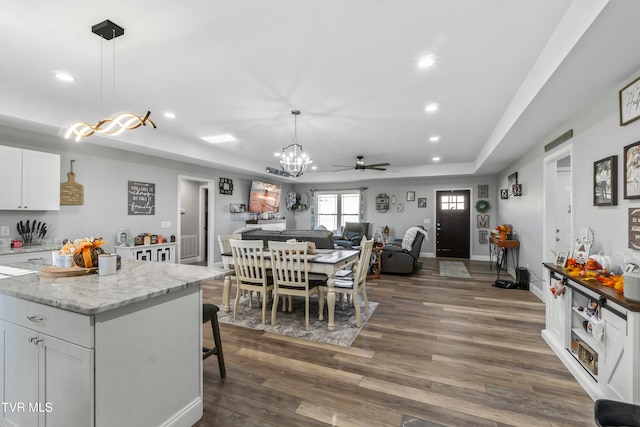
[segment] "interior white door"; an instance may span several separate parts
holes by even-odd
[[[570,251],[572,247],[571,236],[571,225],[572,193],[571,170],[564,167],[558,169],[557,173],[556,204],[556,220],[555,251]]]

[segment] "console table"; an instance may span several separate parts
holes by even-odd
[[[259,220],[247,220],[245,225],[249,228],[260,228],[263,230],[270,230],[281,231],[286,229],[286,221],[287,220],[283,219],[263,220],[257,219]]]
[[[627,299],[621,294],[595,280],[586,280],[570,276],[564,269],[545,262],[545,285],[543,289],[546,294],[546,324],[542,334],[543,338],[592,399],[611,399],[640,404],[640,302]],[[603,336],[597,337],[590,333],[583,325],[590,319],[585,309],[592,301],[598,304],[604,332]],[[551,288],[558,280],[565,284],[565,292],[555,297],[551,295]]]
[[[496,252],[496,257],[497,277],[499,280],[500,272],[503,268],[507,272],[508,262],[508,253],[511,252],[514,269],[518,267],[520,242],[517,240],[502,240],[497,237],[491,236],[489,241],[490,245],[490,271],[492,268],[492,259],[494,251]],[[502,254],[499,252],[504,251]]]

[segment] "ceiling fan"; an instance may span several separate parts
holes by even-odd
[[[385,166],[390,166],[390,163],[366,164],[363,160],[363,155],[359,155],[356,162],[354,166],[332,165],[334,167],[343,168],[341,169],[334,170],[334,172],[352,169],[354,169],[357,171],[361,171],[369,169],[372,170],[384,171],[386,170]]]

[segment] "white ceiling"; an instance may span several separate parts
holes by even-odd
[[[266,166],[279,167],[274,154],[293,141],[293,109],[299,109],[298,140],[318,168],[294,180],[301,182],[320,182],[497,173],[536,145],[553,138],[562,124],[640,69],[637,43],[640,38],[640,2],[633,0],[436,0],[192,0],[188,2],[161,0],[112,1],[91,3],[68,0],[3,0],[1,9],[0,124],[62,136],[66,124],[80,120],[93,123],[116,112],[129,111],[142,115],[148,110],[158,129],[140,128],[114,138],[90,137],[80,143],[106,145],[254,175],[265,173]],[[126,29],[123,37],[104,42],[91,32],[91,26],[108,18]],[[334,171],[333,164],[354,165],[356,155],[364,155],[366,163],[391,162],[386,172]],[[200,138],[220,134],[233,134],[238,141],[212,145]],[[434,55],[437,63],[429,69],[419,69],[416,64],[425,55]],[[75,83],[63,83],[53,76],[60,70],[74,75]],[[441,106],[437,113],[427,114],[423,107],[434,101]],[[162,115],[169,110],[178,116],[171,121]],[[438,143],[428,142],[431,135],[440,135]]]

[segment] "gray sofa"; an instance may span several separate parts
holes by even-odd
[[[286,230],[280,231],[256,229],[241,232],[242,240],[263,240],[264,247],[268,249],[268,241],[279,241],[283,242],[291,239],[295,239],[298,241],[314,242],[317,249],[333,249],[335,248],[333,236],[332,232],[327,230]]]
[[[398,240],[386,245],[382,248],[381,261],[381,272],[384,274],[412,274],[419,258],[421,246],[426,236],[422,233],[417,231],[411,246],[411,252],[402,248],[402,239]]]

